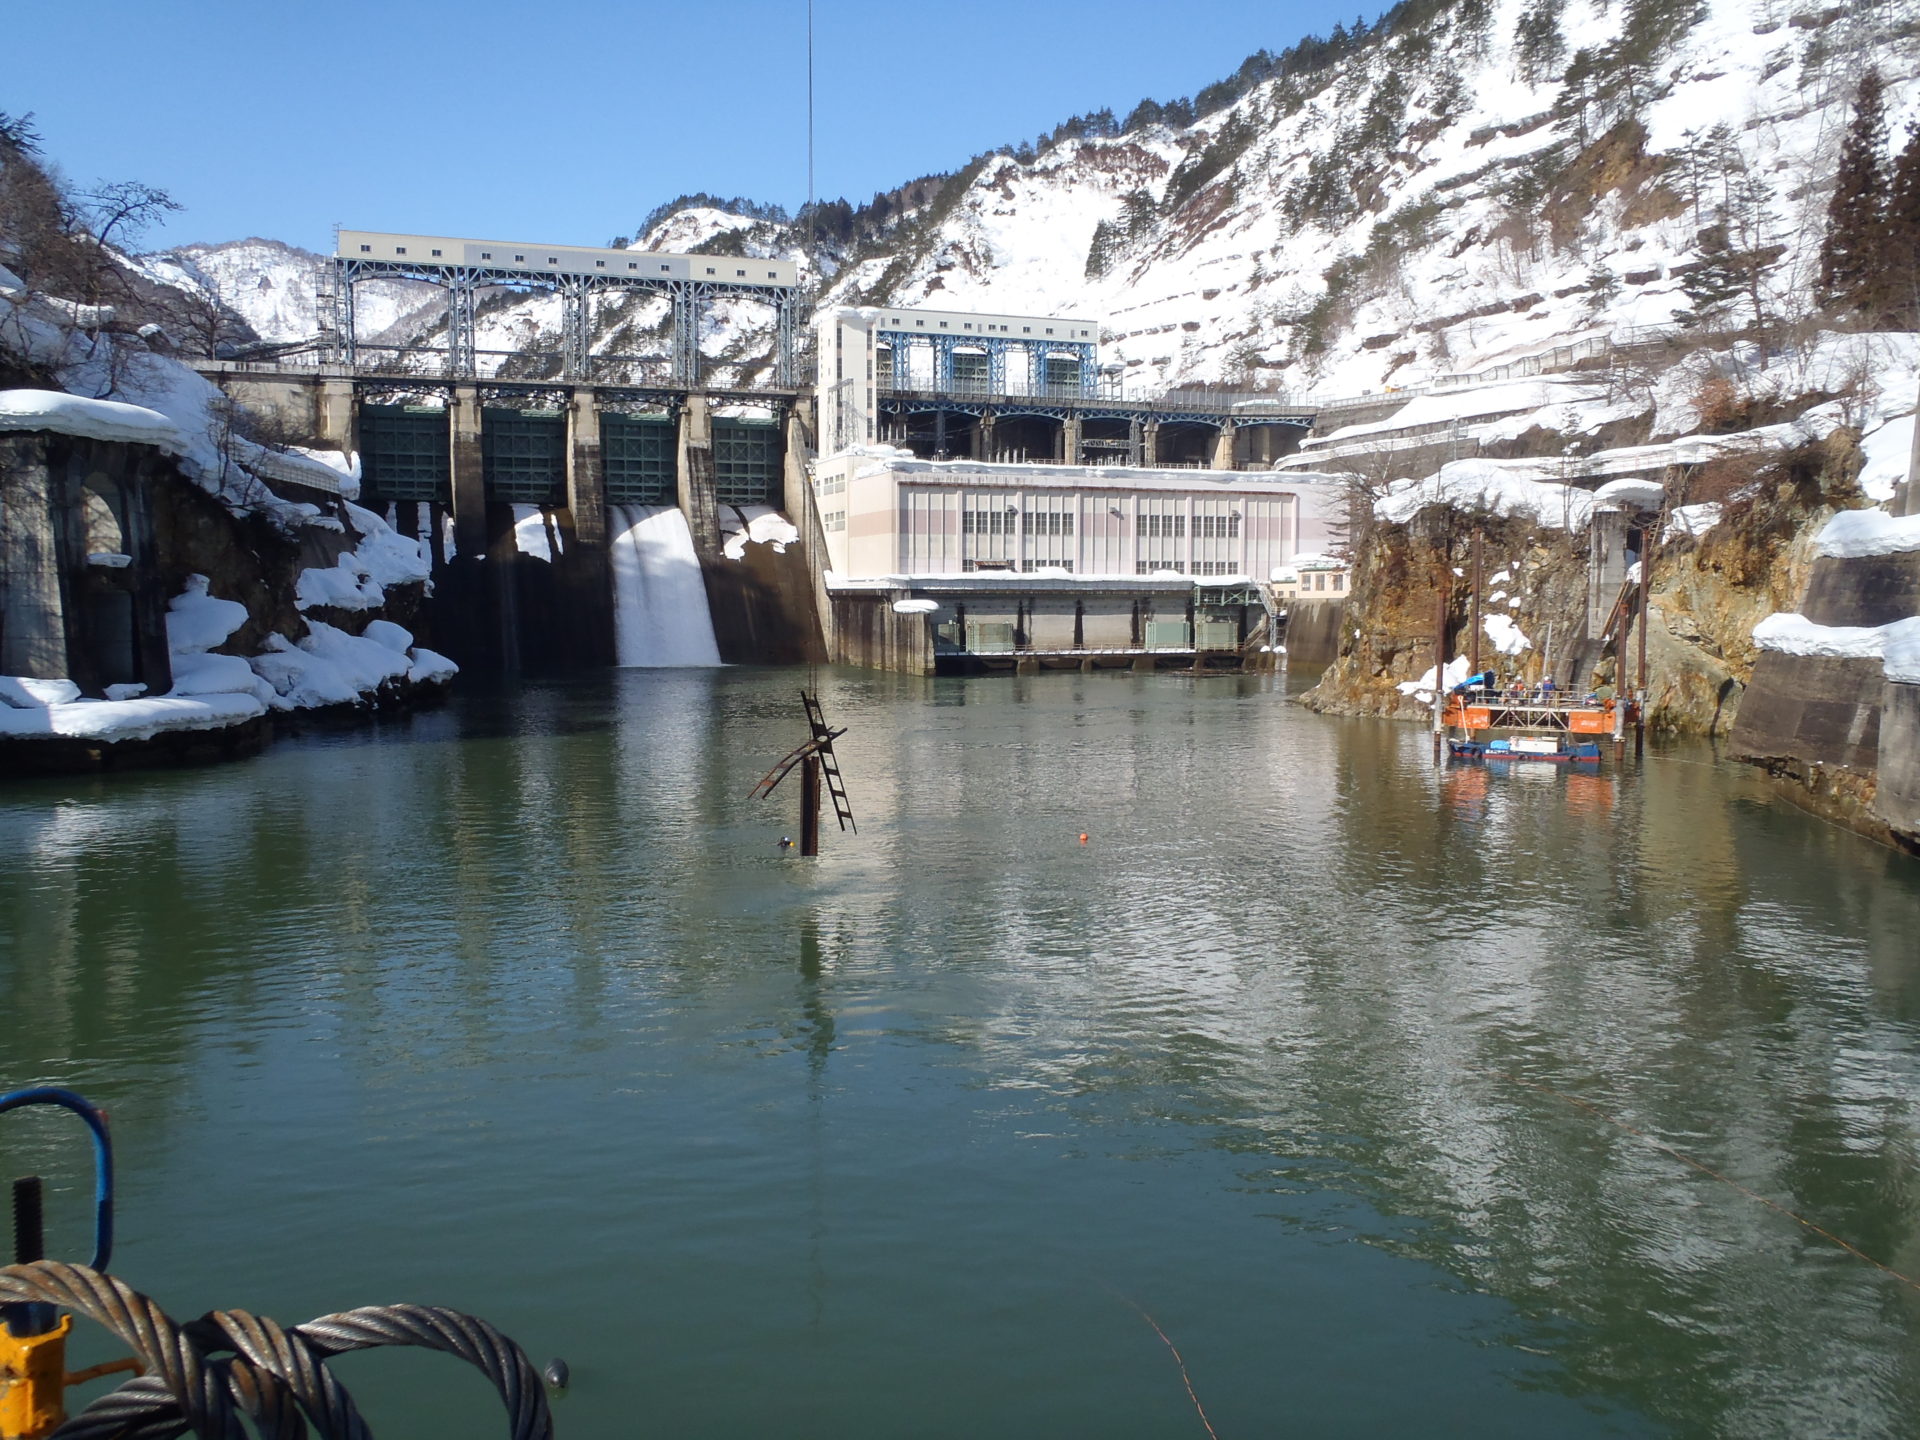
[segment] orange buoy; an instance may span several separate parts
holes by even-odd
[[[1087,832],[1081,832],[1078,837],[1080,845],[1086,845],[1089,841],[1089,837]]]

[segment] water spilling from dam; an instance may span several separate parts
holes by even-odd
[[[721,662],[700,563],[685,515],[675,506],[610,506],[611,566],[613,578],[616,662],[620,667],[659,668],[718,666]]]

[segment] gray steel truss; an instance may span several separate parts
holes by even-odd
[[[799,382],[800,292],[797,286],[739,285],[717,280],[693,281],[620,276],[531,275],[520,270],[333,257],[331,360],[351,366],[358,364],[355,288],[359,281],[374,278],[402,279],[436,285],[447,289],[446,379],[474,379],[478,375],[476,338],[479,291],[492,288],[556,293],[562,301],[561,369],[566,380],[591,381],[594,296],[611,291],[665,296],[672,307],[672,375],[676,386],[698,387],[701,377],[700,333],[709,305],[717,296],[739,296],[774,305],[776,316],[776,383],[789,389]]]

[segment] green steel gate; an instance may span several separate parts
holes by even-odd
[[[368,500],[448,502],[451,493],[450,472],[449,415],[444,408],[367,404],[360,407],[359,430],[364,492]]]
[[[489,407],[483,411],[482,452],[486,493],[491,500],[538,504],[564,504],[566,500],[567,425],[564,413],[552,411],[524,411]]]
[[[716,501],[721,504],[734,505],[760,504],[779,506],[783,499],[783,464],[779,426],[775,421],[717,418],[713,422]]]
[[[665,417],[603,412],[600,418],[603,469],[607,502],[615,504],[655,505],[675,503],[677,495],[677,430],[673,422]]]

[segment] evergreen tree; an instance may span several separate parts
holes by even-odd
[[[1908,140],[1894,163],[1889,192],[1886,219],[1889,319],[1901,328],[1920,329],[1920,123],[1910,126]]]
[[[1084,273],[1087,279],[1098,279],[1105,275],[1111,263],[1114,252],[1122,242],[1122,232],[1112,223],[1102,218],[1097,224],[1092,236]]]
[[[1852,121],[1842,146],[1833,195],[1828,211],[1828,229],[1821,248],[1820,302],[1837,310],[1870,311],[1885,297],[1875,292],[1884,287],[1887,190],[1881,159],[1885,144],[1882,79],[1876,69],[1869,69],[1860,82]]]

